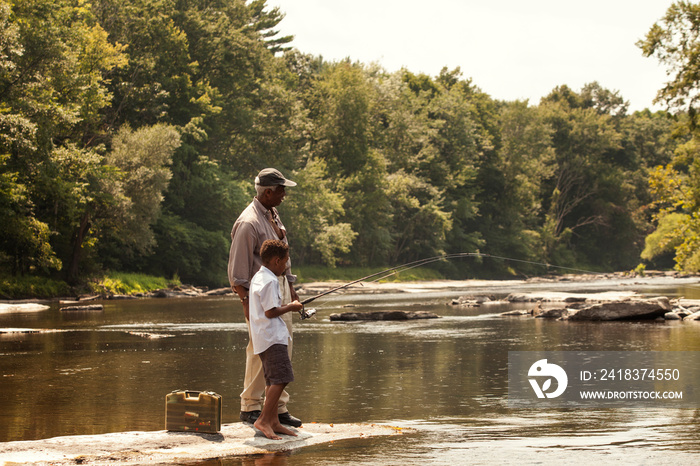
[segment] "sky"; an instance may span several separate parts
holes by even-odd
[[[302,52],[321,56],[329,62],[347,58],[367,64],[377,63],[390,72],[405,68],[412,72],[436,76],[444,66],[451,70],[460,67],[463,77],[497,100],[528,100],[531,105],[536,105],[557,86],[566,85],[578,92],[585,84],[596,81],[604,88],[617,92],[630,103],[630,111],[664,108],[652,103],[656,93],[668,80],[665,70],[654,57],[645,58],[635,43],[644,37],[653,24],[663,17],[673,0],[334,0],[267,0],[268,7],[278,6],[285,17],[278,26],[281,35],[295,35],[292,46]]]

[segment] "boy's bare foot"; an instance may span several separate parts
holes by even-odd
[[[279,422],[274,422],[269,424],[265,423],[259,419],[254,423],[254,427],[262,432],[267,438],[275,440],[281,440],[281,437],[274,434],[280,434],[292,436],[297,436],[297,433],[285,427]]]
[[[281,440],[281,437],[275,435],[275,431],[271,425],[262,423],[259,418],[254,424],[254,427],[260,431],[268,438],[274,440]]]
[[[280,434],[293,436],[297,436],[297,433],[283,426],[281,423],[277,422],[272,424],[272,428],[274,432]]]

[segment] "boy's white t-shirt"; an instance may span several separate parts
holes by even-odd
[[[250,290],[249,317],[252,343],[253,343],[254,354],[260,354],[275,344],[281,344],[288,345],[291,337],[285,323],[280,316],[270,319],[265,315],[265,311],[282,305],[281,300],[279,279],[273,272],[264,266],[252,277]]]

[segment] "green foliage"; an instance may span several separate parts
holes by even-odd
[[[36,298],[42,299],[70,296],[73,294],[71,289],[67,283],[60,280],[48,279],[44,277],[36,276],[27,276],[23,277],[0,275],[0,298],[5,299],[12,300]]]
[[[85,235],[87,227],[85,216],[86,207],[102,196],[97,187],[100,169],[100,157],[96,148],[89,147],[100,132],[101,112],[109,104],[110,96],[106,88],[105,74],[126,64],[121,45],[108,42],[107,35],[82,4],[70,1],[27,0],[20,2],[0,4],[0,22],[2,26],[0,65],[0,146],[3,203],[6,208],[2,216],[22,215],[24,220],[16,221],[6,233],[2,246],[2,255],[13,261],[13,273],[42,272],[68,264],[71,271],[78,255],[74,239]]]
[[[226,232],[220,231],[210,231],[181,217],[166,212],[159,218],[154,230],[159,240],[152,256],[148,257],[142,268],[149,273],[161,276],[172,276],[177,275],[187,283],[204,284],[214,286],[223,286],[227,284],[227,264],[229,245]]]
[[[687,118],[680,118],[675,133],[680,141],[671,160],[663,160],[661,165],[656,166],[649,177],[650,192],[658,225],[655,232],[648,236],[643,257],[651,260],[673,249],[677,270],[696,272],[700,270],[700,172],[698,109],[700,105],[700,72],[697,65],[698,50],[700,50],[700,38],[697,31],[700,26],[700,5],[680,0],[669,7],[663,19],[652,26],[645,39],[637,43],[646,56],[655,56],[667,69],[667,73],[673,78],[657,93],[657,101],[663,102],[671,109],[687,111]]]
[[[674,251],[679,247],[682,242],[682,237],[683,225],[687,223],[688,219],[686,214],[678,213],[669,213],[660,217],[656,230],[645,238],[645,247],[640,256],[643,259],[650,261],[657,257]]]
[[[649,259],[655,257],[671,248],[675,250],[676,269],[683,271],[695,272],[700,271],[700,204],[700,162],[697,139],[694,138],[679,147],[672,162],[664,167],[658,166],[650,175],[650,186],[652,195],[655,200],[654,205],[659,209],[656,217],[658,221],[657,230],[648,237],[647,247],[644,252]]]
[[[659,222],[659,230],[648,239],[644,258],[661,264],[671,249],[680,269],[698,268],[700,180],[694,123],[698,87],[695,66],[697,5],[678,1],[639,45],[678,73],[659,96],[678,112],[627,112],[628,104],[620,94],[593,81],[577,91],[562,84],[538,103],[495,101],[455,68],[430,76],[405,70],[389,73],[377,65],[328,61],[287,48],[292,38],[276,32],[284,13],[264,0],[223,0],[26,0],[0,3],[0,223],[0,269],[5,273],[55,275],[59,272],[71,283],[112,270],[178,277],[196,284],[225,285],[230,226],[252,198],[253,178],[260,169],[273,165],[298,183],[279,210],[288,229],[294,267],[319,265],[329,270],[398,264],[446,253],[479,251],[524,260],[516,265],[493,259],[438,263],[433,268],[449,278],[521,276],[540,272],[525,260],[604,270],[631,270],[638,262],[646,234]]]
[[[111,273],[92,283],[93,291],[100,293],[120,294],[131,295],[141,293],[145,293],[180,285],[180,281],[178,277],[174,277],[170,280],[166,278],[135,273],[121,273]]]
[[[141,255],[150,252],[155,244],[155,240],[151,227],[159,217],[164,192],[172,175],[169,167],[174,151],[180,146],[180,136],[174,127],[160,124],[149,127],[144,127],[134,131],[127,125],[123,126],[113,138],[112,149],[105,157],[105,163],[118,169],[120,173],[120,190],[128,200],[128,208],[121,219],[121,230],[115,230],[113,237],[122,246],[126,247],[127,251],[122,250],[122,254],[128,255],[129,250]]]
[[[0,222],[3,226],[0,232],[0,258],[4,264],[8,264],[13,274],[28,272],[44,272],[50,269],[61,269],[61,263],[50,246],[50,231],[47,224],[40,221],[34,216],[33,206],[30,200],[25,186],[17,182],[17,174],[4,172],[5,164],[8,157],[0,155],[0,208]]]
[[[662,19],[651,27],[645,38],[637,43],[646,57],[654,57],[663,65],[667,66],[667,74],[671,78],[657,94],[656,101],[665,103],[669,108],[686,111],[690,117],[691,124],[696,125],[700,106],[700,69],[697,65],[700,46],[700,39],[698,32],[700,25],[700,4],[687,1],[677,1],[670,6]]]
[[[297,260],[302,263],[319,261],[333,268],[338,260],[337,254],[348,253],[357,233],[353,231],[350,224],[338,221],[344,213],[342,195],[332,191],[325,161],[311,158],[304,169],[294,172],[293,177],[300,187],[290,190],[289,198],[285,202],[282,215],[285,225],[294,235],[294,247],[291,253],[296,264]]]
[[[391,210],[393,214],[391,229],[393,234],[392,243],[394,244],[390,262],[397,262],[400,258],[412,260],[438,255],[443,251],[446,245],[446,237],[452,226],[450,213],[444,211],[442,207],[444,200],[438,189],[414,175],[409,175],[401,170],[386,177],[386,191],[391,203]]]
[[[544,183],[543,204],[546,210],[541,237],[546,238],[542,250],[544,260],[558,263],[567,265],[596,263],[605,268],[624,265],[631,267],[637,261],[639,251],[636,244],[641,233],[641,226],[636,223],[630,207],[636,204],[634,186],[628,181],[632,176],[626,158],[619,155],[623,148],[619,126],[620,116],[617,109],[625,104],[609,105],[610,95],[595,86],[588,88],[597,98],[587,98],[562,85],[544,99],[541,106],[546,113],[546,120],[553,129],[552,142],[555,153],[552,176]],[[606,237],[604,243],[593,238]],[[601,105],[600,94],[606,95]]]

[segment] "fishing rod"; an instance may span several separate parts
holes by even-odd
[[[302,320],[311,317],[317,313],[315,309],[305,310],[303,306],[319,298],[362,282],[378,276],[385,275],[379,279],[384,278],[398,272],[421,266],[442,260],[464,257],[475,256],[486,256],[486,254],[478,253],[454,253],[452,254],[445,254],[419,260],[386,269],[352,281],[346,284],[338,286],[314,296],[308,298],[301,302],[302,306],[300,313]]]
[[[380,277],[375,280],[380,280],[396,273],[443,260],[465,257],[490,257],[496,259],[518,262],[567,270],[586,273],[595,273],[588,270],[580,269],[569,267],[553,265],[548,263],[538,262],[493,255],[485,253],[454,253],[450,254],[444,254],[418,260],[383,270],[352,281],[346,284],[338,286],[314,296],[308,298],[301,302],[303,308],[299,311],[302,320],[311,317],[316,314],[316,309],[311,309],[305,310],[303,306],[319,298],[335,292],[349,287],[355,284],[363,282],[375,277]]]

